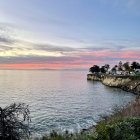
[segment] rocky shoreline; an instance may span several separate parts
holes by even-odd
[[[135,94],[140,95],[140,76],[132,76],[116,75],[111,75],[95,74],[87,74],[87,80],[100,81],[101,81],[104,85],[112,87],[120,88],[125,91],[134,93]]]
[[[98,122],[99,123],[106,122],[107,124],[111,121],[120,118],[124,118],[122,119],[129,118],[139,118],[140,114],[140,110],[139,112],[140,106],[140,76],[124,76],[120,75],[116,76],[112,75],[94,74],[87,74],[87,80],[95,81],[99,81],[103,84],[107,86],[112,87],[119,88],[125,91],[133,93],[137,95],[136,100],[130,103],[122,109],[114,112],[112,115],[108,116],[106,116],[106,120],[103,119],[102,121]],[[96,132],[96,126],[93,126],[86,131],[91,134]]]

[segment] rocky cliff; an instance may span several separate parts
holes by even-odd
[[[87,77],[88,80],[91,80],[100,81],[105,85],[112,87],[115,87],[120,88],[126,91],[135,93],[136,94],[140,95],[140,76],[118,76],[108,75],[104,75],[88,74]]]

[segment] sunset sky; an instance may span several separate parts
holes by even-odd
[[[0,69],[86,69],[95,64],[101,65],[107,63],[112,65],[121,60],[124,61],[136,61],[140,62],[140,0],[0,0]]]

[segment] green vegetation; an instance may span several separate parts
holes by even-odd
[[[89,72],[94,73],[99,73],[100,71],[100,67],[96,65],[95,65],[89,69]]]
[[[140,100],[139,95],[136,100],[125,107],[119,110],[118,108],[114,109],[114,114],[110,116],[102,116],[103,120],[99,122],[97,126],[89,130],[84,130],[80,132],[82,133],[70,133],[66,130],[65,133],[60,134],[54,131],[51,132],[50,135],[47,135],[40,138],[34,138],[37,140],[140,140]],[[23,139],[28,140],[30,135],[29,128],[30,117],[29,116],[29,111],[28,106],[22,103],[18,104],[13,104],[9,106],[4,108],[4,109],[0,108],[0,140],[19,140]],[[32,139],[30,138],[30,140],[34,140]]]
[[[135,61],[130,64],[129,62],[122,63],[121,61],[117,64],[119,65],[116,65],[112,68],[110,69],[110,66],[109,64],[105,64],[105,65],[100,67],[97,65],[93,65],[89,70],[89,72],[96,74],[110,74],[115,75],[113,74],[124,75],[131,75],[140,74],[140,65],[137,61],[136,63]],[[109,72],[109,68],[110,70]]]
[[[41,140],[93,140],[91,139],[95,137],[93,136],[90,134],[90,135],[86,133],[81,133],[77,134],[79,133],[72,134],[67,131],[66,132],[62,134],[58,134],[55,132],[50,133],[50,136],[45,136],[40,139]]]
[[[128,118],[130,119],[126,119],[118,120],[113,122],[107,123],[101,123],[97,126],[96,131],[96,135],[95,139],[98,140],[139,140],[140,138],[140,118],[130,118],[132,119]]]
[[[84,130],[80,133],[76,133],[72,134],[67,131],[64,133],[58,134],[57,132],[53,131],[48,135],[44,136],[41,138],[36,138],[36,140],[140,140],[140,99],[138,98],[137,100],[126,107],[120,110],[116,109],[114,111],[114,115],[107,117],[109,116],[104,116],[102,121],[98,123],[98,125],[94,128],[90,130]],[[29,134],[30,136],[29,129],[29,121],[30,123],[29,111],[28,107],[24,104],[13,104],[3,109],[1,107],[0,110],[0,139],[5,140],[14,140],[29,139]],[[32,140],[31,137],[30,140]]]
[[[28,138],[30,134],[29,129],[29,121],[30,123],[29,111],[28,106],[27,106],[23,103],[15,104],[15,103],[8,106],[3,109],[0,106],[0,140],[20,140],[24,138]]]
[[[98,65],[93,65],[89,70],[89,72],[93,73],[97,73],[96,74],[100,72],[102,73],[106,73],[109,69],[110,68],[109,64],[106,64],[100,68]]]
[[[88,133],[72,134],[68,133],[68,131],[65,132],[67,133],[62,134],[58,134],[55,132],[53,132],[49,135],[51,136],[45,136],[40,139],[41,140],[139,140],[140,138],[140,118],[131,118],[127,119],[124,119],[116,120],[109,122],[102,122],[97,125],[96,130],[94,133]]]
[[[125,107],[120,110],[118,108],[114,109],[114,114],[110,116],[104,116],[102,121],[96,126],[95,131],[93,128],[93,131],[83,131],[80,133],[72,134],[67,131],[63,134],[58,134],[55,132],[50,133],[50,136],[45,136],[40,139],[43,140],[140,140],[140,99],[138,98],[135,102],[131,103],[126,107]]]

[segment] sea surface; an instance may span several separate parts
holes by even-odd
[[[106,115],[112,113],[112,110],[117,107],[121,107],[127,104],[131,101],[135,99],[135,95],[121,90],[121,89],[112,88],[105,86],[99,82],[87,81],[86,77],[87,71],[58,71],[36,70],[0,70],[0,106],[3,107],[7,106],[12,103],[17,103],[22,102],[28,104],[31,114],[30,114],[32,122],[31,121],[32,134],[35,135],[46,134],[52,130],[63,131],[68,130],[72,132],[78,131],[96,124],[97,121],[100,120],[102,115]]]

